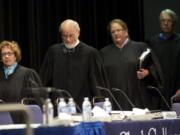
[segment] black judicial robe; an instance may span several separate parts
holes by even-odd
[[[14,73],[10,74],[6,80],[4,72],[3,67],[2,65],[0,68],[0,99],[1,99],[6,103],[20,103],[22,98],[27,96],[27,93],[30,93],[25,91],[27,90],[27,88],[33,87],[42,86],[40,78],[36,72],[32,69],[24,67],[20,65],[16,65],[18,66],[16,67]],[[15,120],[13,116],[14,123],[24,122],[18,119],[20,118],[15,118]],[[33,83],[35,82],[36,84]],[[21,115],[20,117],[22,117]]]
[[[89,97],[90,99],[94,96],[99,95],[99,94],[96,89],[96,85],[104,86],[106,84],[105,80],[104,71],[102,64],[102,60],[101,59],[98,51],[82,42],[81,42],[72,50],[70,50],[65,47],[63,43],[54,45],[50,47],[46,55],[41,68],[40,75],[45,86],[52,86],[59,89],[67,90],[73,97],[78,104],[80,107],[81,105],[84,97]],[[58,96],[57,94],[56,97]]]
[[[160,68],[158,62],[152,54],[152,53],[147,57],[146,58],[143,64],[143,67],[149,69],[150,73],[150,75],[141,80],[140,81],[137,77],[137,72],[139,69],[139,58],[142,53],[147,50],[147,46],[145,43],[137,42],[130,40],[129,40],[125,46],[121,49],[117,47],[113,44],[111,44],[105,47],[100,51],[102,56],[110,85],[110,88],[117,88],[123,90],[128,96],[133,103],[134,103],[135,107],[153,109],[157,109],[161,106],[157,103],[160,102],[159,95],[157,96],[155,91],[155,93],[150,90],[147,90],[147,85],[160,86],[163,80],[160,74]],[[127,110],[131,110],[132,106],[128,103],[127,99],[121,94],[117,92],[113,92],[122,108],[122,109]],[[157,67],[157,69],[155,68],[153,67]],[[114,108],[117,109],[119,108]]]
[[[176,90],[179,89],[180,89],[180,35],[174,33],[171,37],[165,40],[163,39],[158,35],[156,35],[152,37],[147,41],[148,45],[153,49],[159,60],[162,70],[165,83],[164,84],[164,90],[166,99],[170,104],[170,100],[171,96],[175,95]]]

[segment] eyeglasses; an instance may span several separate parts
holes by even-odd
[[[75,36],[75,34],[66,35],[62,34],[61,37],[64,39],[70,38],[74,38]]]
[[[4,53],[1,53],[2,58],[3,57],[7,56],[11,56],[14,55],[14,52],[8,52]]]
[[[117,29],[113,31],[111,31],[111,34],[115,34],[116,32],[119,33],[123,32],[125,30],[123,29]]]

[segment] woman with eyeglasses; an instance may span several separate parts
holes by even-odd
[[[2,100],[6,103],[20,103],[22,98],[27,94],[26,90],[31,87],[37,87],[41,86],[41,82],[40,78],[36,72],[35,71],[35,70],[28,68],[18,64],[18,63],[21,59],[21,51],[19,46],[17,42],[13,41],[2,41],[0,44],[0,57],[1,61],[0,68],[0,99]],[[16,123],[20,123],[21,121],[19,117],[13,117],[14,122]]]

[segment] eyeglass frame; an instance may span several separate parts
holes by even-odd
[[[8,56],[12,56],[16,53],[12,52],[4,52],[6,53],[1,53],[1,57],[5,57],[7,55]]]

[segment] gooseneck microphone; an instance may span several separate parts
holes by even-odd
[[[65,93],[69,98],[73,98],[71,94],[66,90],[53,88],[49,87],[47,87],[46,90],[48,93],[52,92],[61,93]],[[82,112],[78,104],[77,104],[75,100],[74,101],[79,112]]]
[[[168,108],[170,111],[171,109],[171,108],[168,103],[167,101],[159,89],[153,86],[147,86],[148,89],[153,89],[157,91],[164,102]]]
[[[122,95],[123,93],[123,95],[131,106],[133,108],[135,108],[135,106],[132,102],[124,91],[120,89],[116,88],[112,88],[112,90],[116,92],[120,92]]]
[[[114,101],[118,107],[119,110],[123,111],[122,107],[120,105],[110,90],[104,87],[98,86],[96,86],[96,88],[102,91],[104,91],[108,92],[108,93]]]
[[[73,98],[71,94],[66,90],[58,89],[53,90],[56,92],[65,93],[69,98]]]
[[[60,93],[65,93],[69,98],[73,98],[71,94],[66,90],[58,89],[50,87],[41,87],[37,88],[32,88],[29,90],[33,92],[31,93],[38,94],[45,94],[47,99],[48,95],[48,93],[55,92],[59,94],[59,93],[62,94]],[[79,112],[82,112],[79,106],[76,102],[75,99],[74,101]]]

